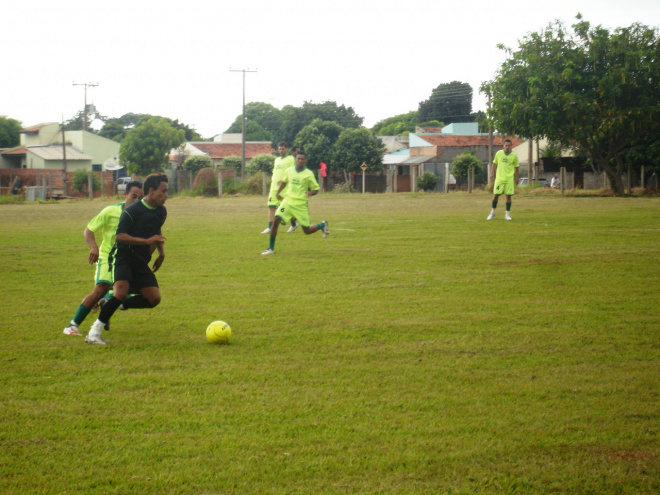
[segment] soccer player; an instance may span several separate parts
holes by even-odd
[[[103,329],[116,310],[123,305],[124,309],[143,308],[152,308],[158,305],[161,299],[158,283],[154,274],[161,266],[165,258],[164,243],[166,238],[162,234],[162,227],[168,215],[164,204],[168,195],[168,179],[166,174],[150,174],[145,180],[143,189],[145,193],[143,200],[134,203],[125,209],[120,218],[116,234],[116,253],[115,257],[113,295],[101,309],[98,319],[94,323],[85,339],[87,343],[105,345],[109,344],[101,336]],[[154,248],[158,251],[158,256],[153,264],[153,268],[148,267]],[[140,293],[128,299],[129,286]]]
[[[275,195],[281,203],[277,211],[270,234],[269,248],[263,251],[262,255],[275,254],[274,248],[279,225],[287,223],[292,218],[296,218],[305,234],[309,235],[320,230],[323,232],[323,237],[327,237],[329,233],[328,221],[324,220],[319,224],[310,226],[308,203],[309,198],[317,194],[320,189],[313,172],[306,168],[306,156],[301,149],[296,155],[296,167],[286,170]],[[289,185],[286,196],[282,198],[281,193]]]
[[[90,265],[96,263],[95,286],[92,292],[84,297],[72,320],[64,329],[63,334],[81,336],[79,327],[96,304],[108,293],[114,281],[110,267],[111,259],[114,253],[115,235],[120,216],[124,209],[135,201],[143,198],[142,183],[138,181],[132,181],[127,184],[124,194],[125,199],[123,203],[119,203],[106,207],[89,222],[84,232],[84,237],[90,249],[88,260]],[[101,232],[102,240],[100,248],[96,243],[95,234]]]
[[[278,144],[278,151],[280,156],[276,158],[274,163],[270,190],[267,204],[269,209],[268,220],[268,227],[260,233],[265,234],[270,234],[275,217],[276,208],[280,205],[280,200],[278,200],[277,195],[278,189],[281,183],[282,176],[286,170],[295,166],[295,161],[294,157],[288,154],[288,147],[286,142],[280,141]]]
[[[512,220],[510,213],[515,187],[519,179],[519,163],[517,155],[512,150],[512,141],[508,138],[504,140],[504,149],[497,152],[494,158],[490,174],[490,179],[495,178],[494,187],[494,195],[492,201],[492,209],[486,220],[489,220],[495,217],[499,196],[504,193],[507,197],[506,202],[506,207],[505,220]]]

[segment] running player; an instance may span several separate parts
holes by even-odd
[[[308,203],[309,198],[317,194],[320,189],[312,171],[306,168],[306,156],[301,149],[296,155],[296,166],[287,170],[281,180],[276,196],[281,203],[277,211],[270,234],[269,248],[263,251],[262,255],[275,254],[274,248],[279,225],[287,223],[291,218],[296,218],[305,234],[309,235],[321,230],[326,238],[329,234],[328,222],[324,220],[319,224],[310,226]],[[281,196],[282,191],[288,186],[289,185],[285,198]]]
[[[512,150],[512,141],[508,138],[504,140],[504,149],[497,152],[494,158],[490,174],[491,182],[495,177],[494,188],[494,195],[492,201],[492,209],[486,220],[489,220],[495,217],[499,196],[504,193],[507,197],[506,202],[506,207],[505,220],[512,220],[510,213],[515,187],[519,179],[519,163],[517,155]]]
[[[124,309],[141,308],[152,308],[158,305],[161,299],[158,283],[154,274],[160,267],[165,259],[164,240],[161,229],[167,217],[167,212],[164,204],[168,195],[168,179],[166,174],[149,174],[144,183],[145,197],[124,210],[118,224],[116,236],[116,251],[114,273],[113,295],[102,308],[98,318],[94,323],[85,339],[86,343],[106,345],[107,343],[101,336],[104,327],[116,310],[123,305]],[[153,264],[153,268],[148,267],[154,247],[158,252],[158,256]],[[127,299],[129,287],[140,293]]]
[[[84,297],[72,320],[64,329],[63,333],[67,335],[81,335],[79,327],[93,308],[109,291],[114,281],[110,268],[110,256],[114,253],[115,235],[120,216],[124,209],[137,200],[143,198],[142,183],[138,181],[131,181],[126,186],[124,193],[125,199],[123,203],[119,203],[106,207],[89,222],[84,232],[84,237],[90,249],[88,260],[89,264],[96,263],[95,286],[92,292]],[[95,237],[96,233],[101,233],[102,238],[101,247],[97,245]]]
[[[283,175],[286,170],[295,166],[295,158],[288,154],[288,147],[286,142],[280,141],[278,144],[278,151],[280,156],[276,158],[274,163],[271,183],[268,201],[268,206],[269,210],[268,217],[268,227],[260,233],[265,234],[270,234],[275,217],[276,208],[280,205],[280,200],[278,200],[277,193]]]

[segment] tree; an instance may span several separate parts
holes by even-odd
[[[279,134],[283,119],[282,112],[271,104],[260,102],[251,102],[245,105],[246,127],[246,141],[272,141],[274,136]],[[228,133],[242,133],[242,114],[237,116],[234,122],[226,131]]]
[[[415,131],[416,126],[419,125],[418,112],[416,111],[412,111],[407,113],[394,116],[383,120],[376,123],[372,130],[373,134],[379,136],[387,136],[406,135]]]
[[[455,157],[452,161],[451,168],[451,172],[458,181],[466,182],[468,177],[468,171],[472,166],[474,169],[475,176],[484,172],[486,167],[483,164],[476,156],[473,152],[467,151]]]
[[[140,122],[154,118],[163,119],[168,122],[175,129],[184,131],[185,141],[198,141],[202,139],[200,135],[193,129],[187,125],[166,117],[155,116],[147,114],[142,114],[128,113],[118,118],[110,118],[102,117],[105,123],[98,134],[121,143],[129,130],[137,126]]]
[[[363,124],[363,118],[358,116],[352,107],[338,106],[336,102],[332,101],[328,101],[318,104],[306,101],[301,108],[289,106],[282,109],[283,121],[279,134],[275,135],[274,146],[278,141],[283,140],[290,144],[294,142],[297,135],[301,129],[310,124],[317,119],[327,122],[334,122],[347,129],[357,129]]]
[[[242,164],[242,156],[231,155],[224,158],[221,163],[222,167],[227,170],[235,170],[239,175],[241,170]]]
[[[93,190],[97,191],[101,189],[101,182],[97,174],[92,171],[88,171],[83,169],[76,169],[73,174],[72,181],[72,187],[80,192],[83,192],[84,188],[88,186],[89,177],[91,176],[92,180],[92,184]]]
[[[215,168],[213,160],[207,155],[191,155],[186,158],[183,164],[183,169],[191,171],[195,173],[204,168]]]
[[[420,188],[425,191],[430,191],[434,190],[439,180],[437,176],[430,172],[426,172],[420,176],[417,183]]]
[[[18,146],[20,143],[20,132],[22,125],[20,121],[4,116],[0,115],[0,148],[10,148]]]
[[[508,52],[509,58],[499,70],[494,81],[484,85],[484,89],[492,94],[492,107],[490,115],[500,132],[529,136],[543,136],[564,146],[575,145],[583,150],[597,167],[605,171],[610,178],[615,194],[623,194],[622,176],[624,163],[621,154],[637,140],[660,132],[660,41],[657,30],[637,23],[625,28],[617,28],[611,32],[600,26],[593,28],[578,15],[571,33],[559,21],[549,24],[543,32],[527,34],[516,51],[501,47]]]
[[[344,128],[335,122],[323,121],[316,119],[311,123],[304,127],[297,135],[293,143],[305,151],[307,158],[307,164],[310,169],[318,169],[320,162],[327,162],[331,160],[334,144],[336,143]]]
[[[475,117],[472,113],[472,99],[473,91],[471,86],[467,83],[452,81],[453,82],[441,84],[433,90],[431,96],[427,100],[420,102],[417,116],[420,122],[426,121],[435,120],[448,123],[475,122]]]
[[[343,130],[333,148],[332,158],[331,163],[327,165],[330,170],[343,171],[345,175],[349,172],[357,172],[361,171],[360,167],[362,163],[366,163],[370,171],[378,171],[382,170],[382,159],[385,152],[385,148],[382,142],[369,130],[363,127],[358,129],[347,129]]]
[[[127,130],[124,126],[117,122],[113,121],[107,121],[104,125],[99,132],[99,135],[108,139],[111,139],[117,142],[121,142],[125,136]]]
[[[262,154],[256,156],[252,158],[246,168],[246,172],[250,175],[260,172],[272,173],[274,162],[276,157],[272,154]]]
[[[129,130],[121,144],[119,157],[121,162],[125,164],[129,173],[145,176],[151,173],[162,171],[168,163],[170,151],[179,146],[185,141],[185,130],[174,128],[170,119],[160,117],[142,118],[135,127]]]

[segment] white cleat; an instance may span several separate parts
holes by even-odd
[[[293,233],[298,228],[298,224],[294,225],[296,226],[291,225],[287,231],[287,233]]]
[[[265,229],[260,233],[263,234],[269,234],[271,232],[271,228],[267,228]]]
[[[264,255],[268,255],[275,254],[275,251],[269,248],[269,249],[264,250],[261,254]]]
[[[323,220],[324,225],[323,232],[323,237],[326,238],[328,237],[329,233],[329,225],[327,220]]]
[[[71,335],[82,336],[77,325],[69,324],[71,325],[67,325],[62,332],[66,335]]]
[[[490,220],[494,218],[495,216],[495,211],[493,211],[488,215],[487,220]]]
[[[101,345],[108,345],[109,343],[99,336],[91,336],[88,334],[85,338],[85,343]]]
[[[505,220],[509,221],[513,220],[512,219],[508,212],[505,215]]]

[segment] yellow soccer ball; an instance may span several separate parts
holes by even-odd
[[[207,327],[206,332],[206,337],[209,343],[214,344],[229,344],[231,337],[231,328],[226,322],[222,321],[214,321]]]

